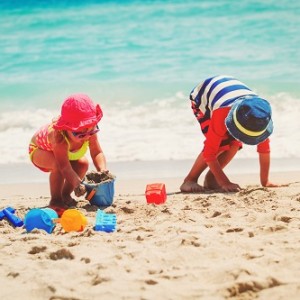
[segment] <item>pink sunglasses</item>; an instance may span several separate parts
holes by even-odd
[[[83,138],[87,136],[91,136],[97,133],[97,131],[98,133],[100,129],[99,128],[97,124],[96,129],[92,130],[93,131],[83,132],[72,132],[73,136],[79,138],[79,139]]]

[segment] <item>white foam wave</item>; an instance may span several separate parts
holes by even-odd
[[[160,160],[194,159],[202,148],[203,142],[203,137],[198,124],[191,111],[187,95],[180,92],[170,98],[156,99],[150,102],[141,104],[120,103],[106,104],[102,105],[104,116],[100,124],[101,129],[99,136],[101,144],[109,161]],[[17,111],[19,110],[1,112],[0,119],[1,163],[17,162],[28,162],[27,149],[28,143],[33,133],[40,127],[57,115],[59,111],[52,111],[40,109],[36,110]],[[287,158],[300,157],[300,142],[299,138],[300,126],[298,119],[300,108],[300,100],[288,94],[280,93],[267,98],[273,107],[274,132],[271,138],[272,156],[279,158]],[[255,147],[247,146],[237,155],[241,158],[252,158],[257,156]]]

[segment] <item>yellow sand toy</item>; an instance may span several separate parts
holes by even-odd
[[[87,224],[87,220],[85,216],[79,211],[75,209],[69,209],[65,210],[60,219],[54,219],[55,224],[56,223],[60,223],[65,231],[67,232],[74,231],[83,231],[83,230]]]

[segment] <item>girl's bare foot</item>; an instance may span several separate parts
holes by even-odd
[[[63,204],[68,207],[75,207],[77,205],[77,201],[70,196],[66,196],[68,197],[64,197],[63,200]]]
[[[59,199],[60,200],[55,199],[51,199],[48,206],[51,207],[57,207],[66,208],[66,207],[63,201]]]
[[[185,181],[180,187],[181,192],[186,193],[199,193],[204,191],[204,188],[201,186],[196,182],[189,181]]]
[[[53,200],[51,199],[49,203],[48,207],[52,209],[56,212],[59,217],[61,217],[65,210],[69,208],[60,200]]]

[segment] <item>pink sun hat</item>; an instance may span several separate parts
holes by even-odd
[[[76,131],[80,129],[96,126],[101,119],[103,115],[103,113],[99,104],[95,104],[87,95],[83,94],[73,94],[64,100],[61,110],[61,114],[56,122],[53,126],[54,129],[61,130],[65,130]]]

